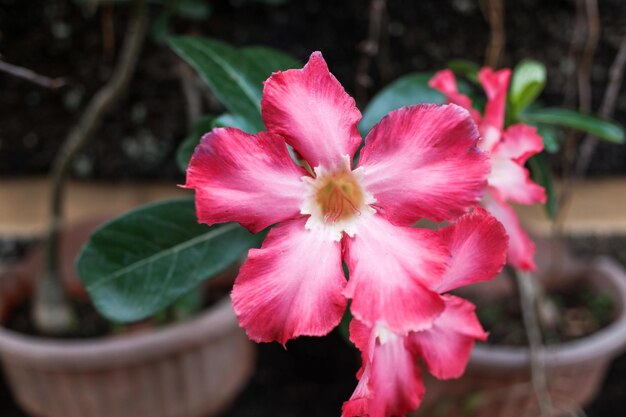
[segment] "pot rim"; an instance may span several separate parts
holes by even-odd
[[[222,338],[228,334],[239,330],[237,321],[229,296],[225,296],[215,304],[189,320],[171,325],[144,333],[129,334],[118,338],[112,337],[67,340],[24,335],[0,326],[0,357],[11,362],[20,361],[26,364],[55,369],[93,370],[101,368],[146,362],[181,350],[181,346],[191,347],[209,343]]]
[[[608,257],[600,257],[589,266],[582,270],[595,273],[594,279],[602,280],[611,286],[615,293],[615,299],[620,310],[619,314],[610,325],[584,338],[556,345],[544,347],[539,353],[539,359],[543,366],[550,368],[560,367],[583,363],[606,362],[614,357],[626,347],[626,273],[620,264]],[[470,368],[487,368],[505,370],[529,369],[529,352],[527,347],[488,345],[476,345],[472,352],[470,362]]]

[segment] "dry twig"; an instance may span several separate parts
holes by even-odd
[[[26,68],[14,65],[0,59],[0,71],[1,71],[19,78],[23,79],[40,86],[51,89],[57,89],[65,85],[65,80],[62,78],[51,78],[38,74],[31,70]]]
[[[490,26],[490,38],[485,53],[485,65],[493,68],[497,68],[500,65],[506,42],[506,34],[504,20],[504,0],[484,0],[481,3],[483,13]]]
[[[358,103],[364,103],[367,98],[367,90],[370,86],[372,82],[369,73],[372,59],[376,57],[379,52],[382,27],[386,5],[386,0],[371,0],[369,12],[369,25],[367,38],[359,46],[361,53],[361,57],[357,66],[357,70],[355,78],[355,95]]]
[[[609,80],[606,87],[601,106],[599,111],[599,115],[605,118],[610,118],[614,111],[619,93],[623,80],[626,63],[626,36],[624,36],[619,49],[609,71]],[[575,174],[576,178],[582,178],[586,173],[598,143],[597,139],[588,133],[580,147],[578,160],[576,165]]]
[[[113,106],[124,92],[135,69],[148,26],[148,11],[140,0],[127,30],[124,44],[112,76],[107,83],[92,98],[77,124],[70,132],[55,159],[51,173],[52,191],[49,228],[47,239],[47,249],[45,269],[36,286],[33,308],[33,318],[38,328],[45,333],[57,333],[65,331],[69,327],[72,316],[64,294],[58,263],[59,233],[63,217],[64,181],[73,158],[92,136],[100,125],[105,115]]]

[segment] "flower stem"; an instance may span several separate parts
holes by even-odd
[[[34,323],[41,333],[53,335],[67,332],[74,322],[73,312],[64,293],[63,282],[59,265],[59,246],[60,230],[63,220],[63,204],[65,193],[65,179],[73,158],[95,133],[107,112],[111,109],[125,90],[137,65],[138,58],[147,30],[149,18],[146,6],[139,0],[136,4],[135,10],[127,29],[124,44],[120,53],[120,57],[108,82],[96,93],[88,104],[78,123],[69,133],[54,162],[51,175],[52,190],[44,269],[36,282],[35,295],[32,312]]]
[[[538,311],[539,306],[538,303],[540,290],[536,281],[536,277],[529,273],[511,269],[519,292],[522,313],[525,330],[528,338],[529,355],[531,378],[535,394],[539,405],[539,409],[541,417],[551,417],[553,413],[552,401],[550,396],[545,365],[544,349]]]

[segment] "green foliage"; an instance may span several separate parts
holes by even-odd
[[[263,47],[252,47],[237,49],[225,43],[212,39],[197,37],[184,36],[170,38],[169,43],[173,50],[194,68],[224,106],[233,114],[240,117],[253,129],[255,133],[264,129],[260,113],[260,102],[264,80],[275,71],[298,67],[299,63],[288,55],[272,49]]]
[[[528,164],[534,181],[540,185],[543,186],[546,192],[547,199],[545,205],[545,209],[547,214],[550,219],[555,219],[557,214],[558,207],[558,203],[553,181],[552,173],[549,165],[544,155],[545,154],[537,154],[529,159]]]
[[[205,280],[213,277],[242,258],[250,248],[259,244],[263,235],[253,235],[235,223],[209,227],[197,223],[192,197],[147,205],[132,211],[113,220],[94,232],[82,251],[77,262],[78,274],[92,298],[97,309],[109,319],[122,322],[136,321],[149,316],[163,309]]]
[[[559,136],[561,132],[556,127],[542,124],[537,125],[537,132],[542,138],[545,150],[549,153],[556,153],[560,148],[560,141]]]
[[[478,77],[479,67],[477,64],[471,61],[462,59],[456,59],[448,62],[446,66],[457,76],[463,77],[475,84],[479,83]]]
[[[509,109],[514,118],[537,98],[544,88],[546,81],[546,68],[542,63],[532,60],[522,60],[515,68],[513,73],[508,97],[509,103]]]
[[[199,119],[194,126],[190,134],[181,144],[178,148],[176,154],[177,165],[182,172],[185,172],[195,148],[199,143],[203,135],[208,132],[217,127],[235,127],[250,133],[255,133],[255,129],[246,122],[243,118],[230,114],[224,114],[215,118],[211,116],[205,116]]]
[[[364,135],[388,113],[401,107],[422,103],[432,103],[441,104],[445,103],[445,99],[444,95],[429,87],[428,82],[434,73],[413,73],[401,77],[384,88],[373,97],[363,114],[363,117],[359,124],[359,130]]]
[[[532,124],[537,124],[542,123],[548,125],[552,125],[570,128],[587,132],[601,139],[611,143],[623,144],[625,139],[624,130],[620,125],[613,121],[586,114],[571,110],[559,108],[543,108],[530,110],[520,114],[520,119],[524,122]]]

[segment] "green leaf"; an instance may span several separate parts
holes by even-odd
[[[199,119],[193,127],[192,131],[186,139],[179,146],[176,152],[176,161],[179,168],[182,172],[186,172],[186,170],[192,155],[202,136],[204,134],[210,131],[214,126],[215,119],[211,116],[204,116]]]
[[[511,85],[508,97],[511,111],[513,118],[522,111],[536,99],[544,88],[546,81],[546,68],[542,63],[532,60],[522,60],[515,68],[512,76]]]
[[[480,68],[477,64],[471,61],[463,59],[455,59],[448,62],[446,66],[447,67],[454,72],[455,75],[463,77],[476,84],[480,83],[479,82],[478,77],[478,73]]]
[[[94,232],[80,253],[77,263],[78,274],[92,298],[97,309],[109,319],[124,322],[140,320],[160,311],[203,281],[216,275],[242,258],[250,248],[258,244],[263,236],[250,234],[247,230],[234,223],[209,227],[199,224],[196,219],[193,198],[185,198],[147,205],[114,219]]]
[[[174,12],[179,16],[187,19],[194,20],[203,20],[209,17],[211,10],[211,6],[204,0],[175,0],[174,5]]]
[[[239,50],[225,43],[216,40],[205,38],[185,36],[170,38],[169,43],[173,50],[193,67],[200,75],[215,95],[229,111],[242,118],[257,132],[265,129],[260,114],[260,101],[263,87],[262,83],[272,72],[298,66],[298,62],[281,52],[263,47],[252,47]]]
[[[242,130],[248,133],[252,134],[256,133],[254,127],[249,125],[246,120],[238,116],[226,113],[221,115],[214,119],[212,124],[212,128],[221,127],[234,127]]]
[[[623,144],[625,139],[624,131],[622,126],[613,121],[586,114],[581,113],[571,110],[559,108],[545,108],[525,112],[520,115],[520,119],[525,122],[533,124],[540,123],[565,127],[587,132],[601,139],[611,143]]]
[[[543,124],[539,124],[537,127],[537,132],[542,138],[545,150],[549,153],[556,153],[560,148],[560,142],[559,138],[560,132],[558,128],[551,126]]]
[[[556,218],[558,207],[557,197],[555,192],[552,173],[548,162],[543,154],[536,154],[527,161],[531,172],[533,181],[534,181],[544,187],[546,192],[547,198],[545,205],[546,212],[549,218],[553,220]]]
[[[402,77],[393,82],[383,89],[373,97],[363,114],[363,117],[359,124],[359,130],[364,135],[390,111],[406,106],[422,103],[433,103],[440,104],[445,103],[445,99],[444,95],[429,87],[428,82],[434,73],[413,73]]]

